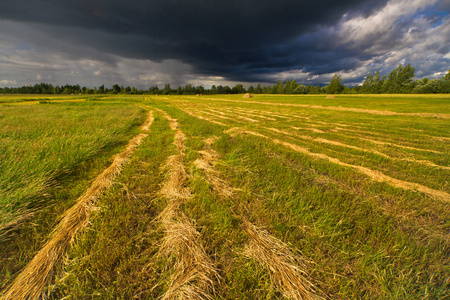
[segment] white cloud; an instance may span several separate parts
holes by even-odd
[[[379,40],[372,40],[371,47],[365,50],[368,51],[378,51],[378,46],[384,43],[383,37],[389,40],[396,29],[396,23],[400,18],[404,18],[412,16],[419,10],[438,2],[438,0],[394,0],[389,2],[384,8],[367,17],[360,16],[347,20],[343,18],[343,22],[338,26],[339,34],[342,43],[351,42],[356,43],[361,42],[365,42],[369,39],[377,38]],[[380,50],[383,51],[382,47]]]
[[[17,84],[16,80],[0,80],[0,84],[7,85],[15,85]]]

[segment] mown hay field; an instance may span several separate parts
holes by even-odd
[[[83,101],[34,99],[40,105],[17,105],[12,101],[0,106],[2,189],[2,212],[14,225],[3,229],[0,256],[3,299],[13,299],[19,295],[31,299],[43,293],[50,299],[254,299],[441,299],[450,297],[450,145],[450,97],[445,95],[421,96],[338,95],[333,99],[325,99],[325,95],[309,96],[261,95],[243,99],[242,95],[168,96],[85,97]],[[88,209],[66,247],[51,248],[68,215],[65,211],[83,200],[92,188],[99,191],[89,202]],[[114,176],[101,191],[95,187],[103,172],[127,154]],[[33,257],[46,257],[49,252],[59,251],[59,261],[44,270],[33,266]],[[38,279],[33,284],[25,275],[30,269]],[[132,148],[128,145],[139,136],[139,141]],[[14,163],[27,165],[14,169]]]

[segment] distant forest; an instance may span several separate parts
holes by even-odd
[[[103,86],[91,88],[78,85],[53,86],[52,84],[42,83],[33,86],[11,87],[0,88],[0,93],[5,94],[122,94],[150,94],[173,95],[218,94],[239,94],[243,93],[264,94],[363,94],[402,93],[406,94],[413,93],[424,93],[428,94],[437,93],[450,93],[450,71],[440,79],[430,79],[426,78],[415,80],[415,68],[409,64],[405,66],[400,65],[395,69],[390,72],[388,76],[380,76],[381,71],[371,72],[366,76],[362,85],[350,87],[346,86],[342,83],[341,75],[335,74],[328,85],[324,86],[304,85],[298,83],[294,80],[279,81],[272,86],[262,86],[259,84],[255,87],[251,86],[246,90],[241,83],[233,87],[219,85],[217,86],[213,85],[210,89],[206,89],[202,86],[195,87],[190,84],[174,89],[168,83],[161,89],[157,86],[153,86],[146,90],[140,90],[134,87],[114,85],[110,89]]]

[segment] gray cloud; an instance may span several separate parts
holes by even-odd
[[[424,74],[441,71],[438,61],[449,62],[445,55],[449,52],[449,35],[441,36],[448,31],[448,5],[443,1],[407,0],[380,1],[370,0],[364,1],[352,0],[340,1],[248,0],[186,1],[90,0],[68,1],[46,0],[3,0],[0,4],[0,65],[2,69],[0,81],[32,82],[39,75],[42,80],[64,80],[89,85],[105,83],[124,82],[143,87],[163,81],[178,85],[202,79],[207,82],[272,82],[276,76],[290,74],[306,80],[313,78],[315,83],[326,80],[332,72],[340,72],[353,83],[365,76],[359,74],[373,67],[386,68],[406,59],[413,64],[427,64],[420,70]],[[418,51],[426,53],[427,57],[420,57]],[[27,69],[30,75],[22,76]]]

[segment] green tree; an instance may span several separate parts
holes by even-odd
[[[193,94],[194,90],[191,84],[186,84],[183,89],[183,94],[185,95],[189,95]]]
[[[165,86],[163,90],[162,91],[163,94],[165,95],[169,95],[171,93],[171,89],[170,84],[165,84]]]
[[[329,84],[326,89],[326,92],[330,94],[334,94],[342,92],[344,90],[344,86],[342,83],[341,75],[335,74],[332,78]]]
[[[203,86],[199,86],[195,88],[195,94],[199,94],[202,95],[205,93],[205,90]]]
[[[276,85],[277,94],[283,94],[284,86],[282,82],[280,81],[278,81]]]
[[[114,84],[112,88],[114,93],[120,93],[121,89],[121,88],[118,84]]]
[[[444,77],[442,77],[443,80],[447,80],[450,81],[450,68],[448,72]]]
[[[381,89],[382,82],[380,74],[380,71],[375,72],[375,74],[372,70],[366,77],[364,82],[360,90],[361,93],[377,94],[380,93]]]
[[[296,79],[292,80],[288,91],[290,92],[288,93],[296,93],[294,92],[299,86],[300,88],[300,84],[297,84],[295,80]]]
[[[414,81],[413,83],[415,77],[414,73],[416,69],[409,64],[403,67],[400,63],[399,67],[391,71],[388,76],[389,82],[388,92],[393,93],[410,93],[414,86]]]
[[[287,79],[284,85],[282,93],[285,94],[289,94],[290,92],[290,87],[291,81],[288,79]]]
[[[232,88],[232,93],[235,94],[240,94],[245,93],[245,90],[242,84],[237,84],[236,86]]]
[[[295,94],[307,94],[308,92],[308,87],[307,87],[303,85],[298,85],[293,91],[292,93]]]

